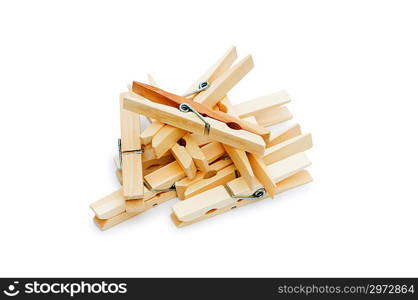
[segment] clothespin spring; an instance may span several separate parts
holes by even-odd
[[[209,135],[210,129],[210,124],[205,120],[203,116],[187,103],[183,103],[179,105],[179,110],[182,112],[192,112],[197,116],[204,122],[205,126],[204,133],[205,135]]]
[[[141,149],[132,150],[122,151],[121,139],[119,137],[118,142],[118,146],[119,158],[120,166],[122,166],[122,158],[123,154],[142,154],[144,153],[144,149],[141,148]]]
[[[195,90],[188,93],[182,95],[183,97],[187,97],[194,94],[198,93],[205,90],[210,86],[209,82],[205,81],[199,84],[198,89]]]
[[[237,199],[256,199],[264,197],[266,195],[266,191],[264,188],[260,188],[255,191],[252,195],[233,195],[232,191],[230,189],[226,184],[225,186],[227,189],[232,198]]]

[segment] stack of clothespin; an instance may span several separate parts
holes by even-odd
[[[302,134],[299,124],[295,124],[276,132],[271,132],[267,127],[290,120],[293,116],[284,105],[290,101],[288,94],[282,91],[232,106],[227,94],[253,67],[252,57],[248,56],[234,64],[237,57],[236,48],[232,47],[200,78],[181,97],[158,88],[156,83],[149,75],[149,85],[134,81],[128,92],[120,94],[121,138],[119,142],[119,153],[116,172],[122,187],[113,193],[89,205],[95,214],[94,220],[99,227],[104,230],[142,213],[151,208],[176,197],[180,200],[173,205],[171,217],[177,227],[185,226],[262,199],[273,198],[277,194],[312,181],[310,174],[305,170],[311,163],[303,151],[312,147],[311,134]],[[145,116],[151,124],[141,132],[139,115]]]

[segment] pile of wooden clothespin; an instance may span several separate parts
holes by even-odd
[[[121,138],[119,142],[119,153],[116,172],[122,187],[113,193],[89,205],[95,214],[94,222],[104,230],[140,214],[168,200],[178,197],[179,201],[172,206],[171,218],[177,227],[191,224],[265,198],[273,198],[277,194],[312,181],[310,174],[305,170],[311,163],[303,151],[312,147],[311,134],[302,134],[299,124],[295,124],[276,132],[271,132],[267,127],[290,120],[293,116],[284,105],[290,101],[288,94],[282,91],[235,105],[231,104],[227,94],[253,67],[252,57],[248,56],[234,64],[237,57],[236,48],[232,47],[200,78],[181,96],[159,89],[155,81],[149,76],[149,85],[134,81],[128,91],[120,94]],[[141,132],[139,115],[145,116],[151,124]]]

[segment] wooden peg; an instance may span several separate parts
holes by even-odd
[[[158,85],[156,81],[152,75],[151,74],[147,74],[147,76],[149,84],[153,85],[154,86],[158,87]],[[158,123],[162,124],[159,121],[146,117],[151,124],[154,123]],[[131,88],[131,92],[133,93],[132,86]]]
[[[153,196],[146,199],[144,197],[143,203],[139,203],[139,201],[137,200],[132,200],[126,201],[126,212],[131,213],[138,212],[142,212],[152,208],[162,203],[172,199],[176,197],[177,196],[176,191],[172,190],[174,191],[170,191],[158,193],[149,192],[154,195]]]
[[[222,144],[218,142],[211,142],[208,144],[207,144],[200,148],[207,159],[209,163],[211,163],[216,160],[220,158],[225,155],[225,150]]]
[[[209,163],[206,157],[196,141],[195,141],[194,137],[190,134],[187,134],[182,138],[184,142],[184,146],[192,158],[195,165],[196,165],[197,169],[201,171],[206,172],[209,170]],[[182,142],[181,138],[178,142]]]
[[[239,116],[238,115],[234,109],[234,108],[230,100],[226,94],[218,103],[218,106],[220,110],[221,111],[235,116]]]
[[[173,155],[185,173],[188,178],[193,179],[196,175],[196,167],[191,156],[184,146],[182,146],[177,143],[175,143],[173,147],[170,150]]]
[[[217,61],[194,83],[186,90],[185,94],[188,94],[193,91],[196,90],[200,83],[207,82],[211,83],[220,76],[228,70],[236,59],[237,55],[236,47],[233,46]],[[192,98],[196,95],[194,94],[190,96]]]
[[[157,133],[157,132],[163,128],[165,124],[155,120],[153,120],[149,126],[141,133],[141,143],[144,145],[151,143],[151,142],[153,138]]]
[[[217,214],[229,210],[234,206],[237,207],[239,202],[246,202],[250,203],[261,199],[266,198],[266,196],[255,199],[243,199],[238,197],[245,195],[251,195],[254,191],[246,183],[242,176],[227,183],[227,188],[221,186],[208,190],[186,200],[176,203],[173,207],[173,213],[172,218],[176,225],[180,226],[189,224],[205,218],[212,214]],[[268,173],[272,176],[274,181],[277,183],[298,173],[311,164],[305,153],[299,153],[286,159],[277,162],[267,167]],[[255,189],[262,187],[259,182]],[[305,180],[307,178],[302,176],[300,179]],[[281,186],[283,191],[286,187]]]
[[[201,92],[192,99],[196,102],[203,104],[211,108],[227,94],[254,66],[253,61],[251,56],[249,55],[237,63],[212,82],[210,86],[207,90]]]
[[[178,219],[182,221],[191,221],[201,216],[206,214],[210,214],[214,212],[218,209],[229,204],[234,202],[234,200],[230,195],[224,186],[219,186],[214,188],[197,195],[186,200],[178,202],[173,206],[173,211]]]
[[[178,218],[174,212],[171,214],[171,218],[174,223],[177,227],[182,227],[207,219],[232,210],[248,204],[256,202],[266,198],[267,197],[259,197],[261,198],[249,199],[235,199],[234,203],[229,203],[229,204],[208,214],[203,215],[190,221],[182,221]],[[277,193],[282,193],[290,189],[292,189],[308,183],[312,181],[312,178],[306,169],[299,172],[277,183]],[[189,199],[185,201],[189,201]]]
[[[96,217],[93,218],[93,220],[100,229],[104,231],[117,225],[141,213],[131,213],[123,212],[119,214],[108,219],[100,219]]]
[[[145,181],[154,189],[163,189],[171,187],[176,181],[178,181],[186,176],[185,172],[178,163],[177,161],[174,161],[145,176],[144,177]],[[213,162],[217,159],[225,155],[225,151],[223,147],[220,143],[216,142],[211,142],[201,148],[207,159],[209,163]]]
[[[207,173],[201,171],[197,173],[195,179],[184,178],[176,182],[176,189],[178,197],[181,201],[193,195],[205,191],[217,185],[214,185],[212,183],[224,175],[221,175],[217,178],[213,179],[214,176],[218,175],[218,172],[222,170],[232,164],[232,160],[229,158],[224,158],[226,159],[221,159],[211,164]],[[198,182],[202,181],[206,182],[203,185]],[[211,180],[205,180],[209,178]],[[223,182],[221,180],[217,182]]]
[[[181,167],[177,161],[174,161],[149,174],[144,177],[145,181],[149,184],[152,189],[165,189],[170,187],[177,181],[185,177],[186,175],[184,171]]]
[[[184,193],[184,199],[190,198],[212,188],[225,184],[230,181],[236,178],[236,169],[234,165],[230,165],[225,168],[218,171],[215,170],[207,172],[200,181],[196,182],[188,187]]]
[[[152,140],[152,147],[154,151],[157,158],[160,158],[176,144],[179,139],[183,137],[186,133],[186,131],[172,126],[166,125],[155,134]]]
[[[273,199],[276,192],[276,184],[271,175],[268,171],[266,166],[262,158],[258,157],[253,154],[249,153],[248,156],[249,161],[251,165],[253,171],[256,177],[261,184],[265,189],[268,195]],[[252,188],[253,188],[257,185],[255,184],[254,184]]]
[[[286,158],[273,163],[273,164],[267,166],[268,171],[273,177],[275,182],[278,182],[304,169],[311,165],[311,163],[305,153],[301,152],[293,155]]]
[[[267,95],[251,100],[238,104],[233,107],[234,112],[241,118],[245,118],[250,116],[254,116],[261,113],[271,110],[271,109],[280,107],[285,104],[290,102],[290,98],[286,91],[280,91],[275,93]]]
[[[284,179],[276,183],[277,191],[278,193],[282,193],[291,189],[299,186],[313,181],[313,179],[309,172],[306,170],[302,170],[289,177]]]
[[[93,219],[97,226],[102,230],[106,230],[129,219],[136,216],[149,209],[176,197],[175,191],[168,191],[170,192],[161,193],[145,201],[144,209],[139,212],[129,212],[125,211],[111,218],[107,219],[101,219],[94,217]],[[131,202],[136,200],[130,200]]]
[[[267,172],[272,180],[276,183],[310,166],[311,162],[304,153],[298,153],[294,155],[282,160],[276,162],[268,166],[267,167]],[[227,185],[233,195],[249,195],[253,193],[258,189],[262,187],[261,183],[257,179],[257,183],[254,188],[250,188],[243,178],[241,177],[231,181],[227,183]]]
[[[149,148],[150,149],[144,149],[144,152],[142,156],[142,160],[143,170],[150,168],[151,166],[158,165],[165,165],[173,161],[174,161],[174,157],[172,155],[169,151],[165,153],[159,158],[157,158],[153,149]]]
[[[206,136],[201,135],[194,133],[190,133],[191,136],[196,142],[199,146],[200,147],[201,147],[213,141]]]
[[[223,145],[226,151],[232,160],[235,166],[248,185],[253,188],[256,184],[256,178],[252,169],[249,161],[246,152],[242,150],[236,149],[227,145]]]
[[[134,96],[125,96],[124,101],[124,107],[125,109],[157,119],[162,122],[184,130],[203,135],[206,133],[205,125],[200,118],[191,112],[184,113],[175,108],[168,106],[156,103]],[[208,137],[219,142],[229,145],[235,148],[247,151],[259,155],[263,155],[265,147],[264,139],[259,136],[244,130],[236,130],[229,128],[225,123],[209,118],[205,118],[210,127]]]
[[[271,133],[269,143],[268,141],[267,147],[271,147],[278,144],[295,137],[299,135],[301,135],[301,128],[299,124],[294,124],[284,129],[274,132]]]
[[[143,176],[145,176],[159,169],[165,165],[168,164],[167,162],[166,164],[160,165],[153,165],[147,168],[148,169],[143,169]]]
[[[303,134],[305,135],[300,135],[290,139],[266,149],[265,154],[263,158],[265,163],[268,165],[283,159],[300,152],[306,151],[312,147],[312,138],[311,134]]]
[[[125,210],[125,199],[123,194],[123,190],[122,188],[92,203],[90,206],[97,218],[102,219],[108,219],[121,213]]]
[[[254,115],[259,125],[264,127],[271,126],[287,121],[293,118],[293,116],[287,107],[279,107],[275,108],[272,108],[268,110],[263,111]]]
[[[142,158],[140,153],[141,149],[140,136],[140,120],[138,115],[124,109],[123,106],[123,98],[128,93],[121,93],[120,98],[121,103],[120,110],[121,138],[121,143],[122,173],[124,185],[123,186],[123,194],[126,199],[134,199],[141,198],[143,194],[142,162]]]
[[[235,129],[242,129],[261,136],[266,140],[269,138],[270,132],[269,130],[257,124],[247,122],[237,117],[220,111],[216,111],[202,104],[193,101],[187,98],[174,94],[144,83],[133,81],[133,89],[135,93],[140,95],[147,99],[160,104],[170,106],[180,110],[186,107],[186,111],[192,111],[206,117],[223,122],[229,127]]]

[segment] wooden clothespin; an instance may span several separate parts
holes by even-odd
[[[204,214],[194,218],[190,221],[184,221],[180,219],[174,211],[171,215],[172,220],[177,227],[183,227],[207,219],[243,206],[266,198],[266,196],[259,197],[255,197],[235,199],[235,201],[232,201],[218,209],[212,208],[206,211]],[[278,194],[297,187],[308,183],[312,181],[312,178],[308,171],[303,170],[277,183],[277,188],[276,193]],[[196,196],[196,197],[200,196],[205,197],[203,193]],[[186,201],[190,201],[192,198],[185,200]],[[193,206],[191,209],[194,210]],[[186,210],[187,213],[187,207]]]
[[[178,141],[181,145],[185,147],[185,148],[192,158],[194,163],[195,164],[197,169],[203,172],[205,172],[209,171],[209,163],[205,155],[204,154],[195,138],[190,134],[186,134],[183,138]]]
[[[128,209],[128,205],[126,208],[127,210],[120,213],[109,218],[105,219],[100,219],[96,216],[92,219],[101,230],[105,230],[109,229],[114,226],[132,218],[140,214],[149,209],[176,197],[176,191],[168,191],[170,192],[161,193],[154,196],[146,200],[143,206],[139,210],[134,206],[131,207],[131,213]],[[135,203],[136,200],[132,200],[130,201],[125,201],[128,203]]]
[[[144,178],[147,185],[148,183],[150,190],[154,191],[169,190],[174,188],[173,186],[176,181],[180,180],[187,176],[184,170],[176,160],[147,175]],[[225,151],[221,144],[217,142],[212,142],[202,147],[202,151],[204,154],[208,162],[211,163],[225,154]]]
[[[215,106],[243,77],[253,68],[254,64],[251,56],[249,55],[244,58],[233,66],[224,72],[216,79],[212,82],[209,88],[204,91],[199,93],[193,100],[198,103],[205,105],[211,108]]]
[[[148,118],[152,121],[150,128],[145,130],[143,136],[142,135],[144,145],[151,140],[153,141],[152,145],[156,155],[159,157],[169,150],[185,133],[183,130],[170,126],[151,118]],[[190,100],[200,92],[209,87],[209,85],[227,70],[233,63],[237,56],[235,47],[231,47],[216,63],[199,78],[200,79],[188,89],[185,94]],[[149,81],[152,86],[157,86],[155,80],[149,75]]]
[[[127,93],[122,93],[120,96],[121,105],[120,110],[121,138],[119,141],[119,154],[122,171],[123,181],[123,194],[126,200],[137,199],[143,196],[142,160],[143,148],[141,148],[140,135],[140,120],[138,115],[124,109],[123,106],[123,100]]]
[[[256,118],[258,124],[265,127],[277,124],[291,119],[292,115],[288,109],[284,105],[290,102],[290,98],[288,94],[284,91],[280,91],[272,94],[267,95],[251,100],[238,104],[231,106],[233,107],[228,109],[232,111],[241,118],[244,118],[252,116]]]
[[[247,151],[259,155],[263,155],[265,147],[265,143],[262,137],[250,132],[243,130],[236,130],[232,129],[222,122],[209,118],[201,118],[192,112],[183,112],[173,107],[148,101],[142,98],[128,95],[124,99],[124,108],[130,111],[157,119],[162,122],[184,130],[202,135],[206,134],[209,138],[231,146],[235,148]]]
[[[221,57],[194,83],[186,90],[185,94],[189,94],[188,98],[194,98],[197,94],[195,92],[197,87],[202,83],[207,82],[211,86],[213,82],[228,70],[232,65],[237,58],[237,54],[236,47],[233,46]]]
[[[232,165],[232,161],[229,157],[225,157],[211,164],[209,168],[208,172],[199,171],[194,179],[184,178],[176,182],[176,187],[177,195],[180,200],[184,200],[207,190],[230,181],[236,177],[236,168]]]
[[[180,202],[176,203],[173,207],[172,219],[177,226],[185,226],[210,217],[230,210],[251,202],[266,198],[264,190],[260,183],[253,189],[246,184],[244,179],[241,177],[228,182],[225,186],[218,186]],[[276,193],[288,189],[289,186],[294,187],[308,182],[312,180],[307,172],[300,173],[304,175],[295,176],[292,181],[289,178],[301,172],[310,165],[310,161],[303,152],[277,162],[268,167],[268,171],[272,176],[276,184]],[[287,179],[287,183],[279,183]]]
[[[142,96],[147,99],[157,103],[174,107],[186,112],[191,111],[198,115],[208,117],[223,122],[229,127],[235,129],[241,129],[260,135],[266,140],[269,139],[270,131],[258,125],[238,118],[220,111],[215,111],[205,105],[192,101],[187,98],[170,93],[153,86],[134,81],[132,85],[132,88],[135,93]]]
[[[294,124],[281,130],[275,132],[271,134],[270,139],[268,142],[267,147],[271,147],[275,145],[283,142],[291,138],[301,135],[301,128],[299,124]]]

